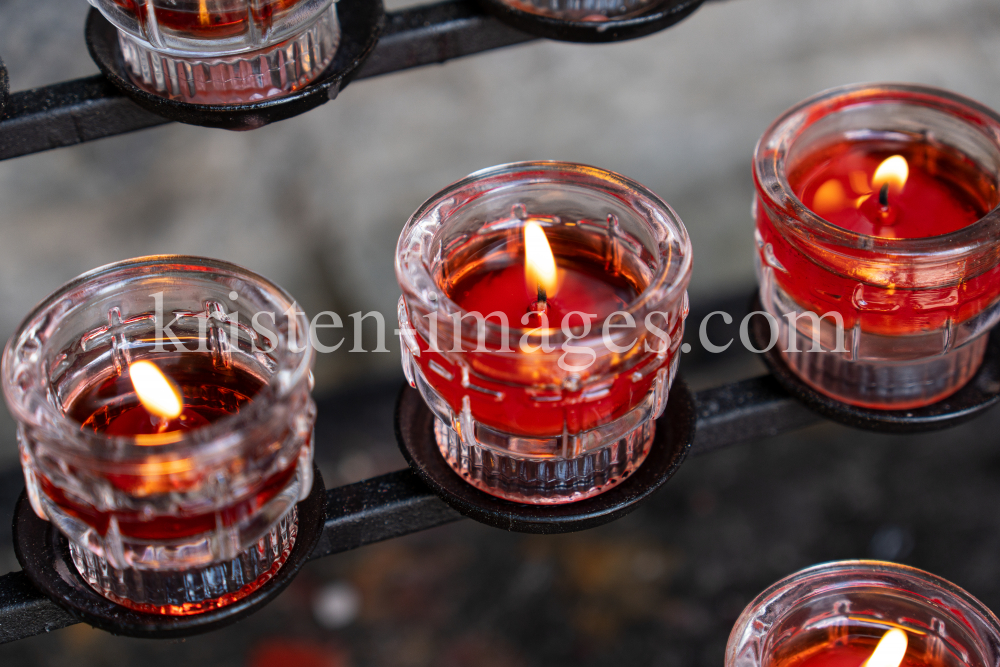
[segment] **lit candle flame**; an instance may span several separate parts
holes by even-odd
[[[896,628],[891,628],[882,637],[872,654],[861,667],[899,667],[906,653],[908,642],[907,635],[903,630]]]
[[[202,26],[207,26],[209,23],[209,12],[207,6],[207,0],[200,0],[199,7],[199,21]]]
[[[557,270],[554,257],[544,231],[537,222],[529,222],[524,226],[525,250],[525,274],[529,288],[533,286],[539,288],[539,291],[550,297],[555,291],[557,283]]]
[[[129,369],[131,381],[138,397],[144,408],[153,415],[162,419],[174,419],[180,416],[183,410],[183,404],[181,394],[174,384],[162,373],[156,365],[148,361],[138,361],[130,365]]]
[[[888,158],[881,163],[876,170],[872,180],[873,190],[878,191],[886,185],[895,193],[902,191],[908,179],[909,170],[907,161],[902,155],[895,155]]]

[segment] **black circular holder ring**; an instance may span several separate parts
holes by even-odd
[[[630,512],[671,477],[683,461],[693,441],[696,414],[693,401],[685,383],[679,377],[671,387],[665,412],[657,421],[654,439],[646,459],[626,480],[597,496],[570,503],[554,505],[536,505],[511,502],[486,493],[469,484],[450,467],[439,450],[433,431],[435,417],[416,390],[405,384],[397,400],[395,420],[397,440],[403,455],[426,484],[446,503],[463,515],[488,525],[510,531],[541,534],[555,534],[589,529],[612,521]]]
[[[247,596],[225,607],[188,616],[171,616],[139,612],[113,602],[93,590],[76,570],[71,558],[67,539],[52,524],[39,518],[32,509],[24,491],[20,496],[15,507],[14,524],[14,548],[18,560],[31,582],[54,602],[80,621],[114,634],[143,638],[177,638],[208,632],[228,625],[253,613],[269,602],[285,589],[308,560],[321,535],[326,513],[326,492],[320,472],[315,468],[313,487],[308,497],[297,504],[298,526],[295,544],[285,562],[272,579]]]
[[[1000,402],[1000,328],[995,328],[989,335],[988,345],[982,365],[970,381],[953,395],[927,406],[905,410],[882,410],[851,405],[822,394],[807,384],[792,371],[781,355],[777,344],[761,355],[768,368],[781,385],[797,399],[814,411],[832,420],[849,426],[872,431],[894,433],[913,433],[950,428],[978,416]],[[770,325],[764,316],[758,314],[752,318],[750,329],[751,342],[759,350],[767,346],[771,339]],[[754,295],[750,311],[763,312],[759,295]]]
[[[621,41],[642,37],[657,32],[673,25],[688,17],[703,4],[704,0],[659,0],[640,13],[619,19],[610,18],[605,21],[591,21],[563,19],[520,9],[501,0],[478,0],[481,7],[502,22],[523,31],[540,37],[561,41],[588,43],[603,43]]]
[[[118,89],[140,106],[169,120],[195,125],[234,130],[250,130],[304,113],[335,98],[351,80],[374,49],[386,23],[382,0],[339,0],[336,5],[341,31],[340,41],[333,61],[315,80],[301,89],[288,94],[253,102],[233,104],[196,104],[174,100],[150,92],[134,84],[124,67],[116,28],[95,9],[91,9],[86,22],[86,40],[91,56],[103,74]]]

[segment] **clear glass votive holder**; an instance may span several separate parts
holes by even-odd
[[[876,409],[912,409],[942,400],[965,385],[981,366],[989,331],[1000,319],[1000,136],[1000,115],[974,101],[934,88],[897,84],[860,84],[827,91],[797,105],[776,120],[759,141],[754,154],[756,263],[761,304],[772,317],[781,357],[802,380],[817,391],[849,404]],[[916,156],[947,156],[950,166],[939,171],[988,213],[962,229],[932,236],[905,239],[868,235],[834,225],[803,204],[789,183],[789,174],[830,147],[857,141],[879,141],[906,146]]]
[[[90,586],[109,599],[138,611],[171,615],[194,614],[231,604],[262,586],[283,566],[297,536],[296,503],[308,496],[313,483],[313,426],[316,408],[311,398],[313,350],[308,343],[308,321],[284,290],[248,270],[217,260],[186,256],[155,256],[134,259],[96,269],[61,287],[31,312],[5,347],[2,365],[3,390],[8,405],[17,422],[21,461],[32,509],[67,537],[73,563]],[[155,365],[175,388],[184,412],[169,420],[150,416],[136,390],[132,367],[141,361]]]
[[[959,587],[935,575],[901,564],[873,561],[844,561],[822,564],[798,572],[772,585],[747,606],[732,629],[726,650],[725,667],[811,667],[864,664],[889,631],[905,633],[905,641],[881,655],[877,667],[895,667],[892,662],[907,667],[994,667],[1000,660],[1000,621],[980,602]]]
[[[403,293],[398,307],[404,371],[437,417],[435,434],[442,456],[463,479],[489,494],[521,503],[566,503],[597,495],[626,479],[645,459],[678,367],[691,267],[691,244],[682,222],[666,203],[644,187],[618,174],[579,164],[540,161],[502,165],[475,173],[435,194],[411,216],[397,245],[396,272]],[[588,328],[570,313],[546,324],[534,319],[538,301],[504,323],[490,312],[524,288],[525,233],[529,226],[543,229],[563,285],[557,292],[538,296],[542,304],[595,315]],[[468,311],[469,293],[461,291],[470,280],[486,288],[482,310]],[[612,283],[622,296],[615,304],[603,299]]]
[[[125,67],[135,84],[150,92],[176,100],[198,104],[237,104],[257,101],[290,93],[310,83],[331,63],[340,41],[340,28],[334,0],[89,0],[117,29]]]

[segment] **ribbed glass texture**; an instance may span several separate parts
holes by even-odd
[[[688,304],[686,289],[690,278],[691,246],[684,226],[669,206],[642,186],[615,173],[583,165],[557,162],[526,162],[494,167],[471,175],[430,198],[409,220],[397,245],[396,273],[403,292],[398,306],[404,371],[437,417],[437,442],[444,458],[465,480],[486,492],[517,502],[546,504],[571,502],[599,494],[626,479],[645,459],[677,369]],[[529,221],[542,227],[550,241],[556,264],[587,261],[598,274],[625,276],[638,294],[615,315],[595,317],[588,334],[553,321],[545,331],[548,349],[540,348],[543,329],[524,328],[514,321],[508,329],[496,319],[477,319],[452,300],[447,286],[454,275],[495,275],[500,268],[523,262],[525,226]],[[566,363],[571,349],[589,363]],[[629,320],[634,326],[604,327],[612,319],[616,325]],[[560,296],[553,297],[573,300],[587,295]],[[537,349],[526,354],[520,344]]]
[[[872,647],[890,629],[904,630],[908,638],[907,659],[903,664],[931,664],[943,667],[992,667],[1000,663],[1000,622],[981,602],[954,584],[927,572],[896,563],[873,561],[841,561],[817,565],[786,577],[762,593],[746,607],[732,629],[726,650],[725,667],[778,667],[783,663],[794,664],[797,655],[814,655],[825,647],[835,649],[854,642]]]
[[[772,317],[777,347],[793,371],[816,390],[850,404],[879,409],[914,409],[943,399],[967,384],[982,362],[989,330],[1000,321],[1000,164],[1000,115],[971,100],[938,89],[899,84],[862,84],[826,91],[798,105],[776,120],[759,141],[754,155],[756,264],[761,304]],[[907,238],[868,235],[836,226],[808,208],[795,194],[787,176],[808,158],[836,145],[862,139],[866,141],[891,141],[958,156],[964,172],[947,175],[965,181],[992,209],[976,222],[952,232],[934,236]]]
[[[193,613],[228,603],[265,581],[283,562],[295,538],[295,506],[312,489],[314,403],[310,397],[313,350],[308,344],[308,322],[287,293],[254,273],[224,262],[188,256],[157,256],[126,261],[95,270],[60,288],[27,317],[4,351],[2,374],[5,398],[17,421],[21,460],[31,507],[67,537],[80,572],[97,590],[130,606],[167,613]],[[95,394],[94,387],[128,387],[131,365],[148,360],[176,379],[186,372],[194,373],[184,385],[184,405],[219,410],[236,394],[220,378],[251,378],[257,391],[221,417],[198,428],[145,435],[111,435],[99,428],[88,428],[70,414],[83,396],[100,395],[98,415],[117,408],[121,389]],[[249,325],[266,320],[266,333]]]
[[[117,27],[125,66],[136,84],[154,93],[187,102],[202,104],[233,104],[257,101],[297,90],[316,78],[332,61],[340,40],[340,29],[335,5],[329,0],[89,0]]]

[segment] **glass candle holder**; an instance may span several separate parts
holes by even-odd
[[[849,404],[879,409],[910,409],[939,401],[961,388],[977,372],[987,345],[987,331],[1000,319],[1000,192],[1000,116],[971,100],[932,88],[904,85],[857,85],[821,93],[786,112],[763,134],[754,155],[757,268],[762,305],[772,316],[781,355],[795,373],[815,390]]]
[[[570,21],[591,21],[598,22],[625,19],[638,15],[662,1],[663,0],[502,0],[510,7],[534,14]]]
[[[644,187],[617,174],[583,165],[555,162],[523,162],[478,171],[438,193],[420,207],[407,222],[397,246],[396,273],[403,293],[398,306],[404,371],[437,417],[435,435],[442,455],[456,472],[480,490],[506,499],[526,503],[563,503],[594,496],[626,479],[645,459],[678,365],[691,267],[691,246],[684,226],[669,206]]]
[[[258,275],[222,261],[184,256],[160,256],[135,259],[99,268],[68,283],[42,302],[25,320],[4,351],[2,370],[4,396],[18,424],[20,455],[32,509],[66,536],[73,562],[84,579],[104,597],[139,611],[173,615],[193,614],[227,605],[255,591],[277,572],[293,548],[297,532],[296,503],[307,496],[312,486],[314,404],[310,397],[313,353],[308,343],[308,322],[287,293]]]
[[[285,94],[301,88],[316,78],[331,63],[340,40],[340,28],[333,0],[88,0],[117,28],[124,64],[134,83],[147,91],[176,100],[199,104],[236,104],[256,101]]]
[[[743,612],[730,635],[726,653],[726,667],[898,667],[991,667],[1000,661],[1000,623],[984,605],[959,587],[934,575],[899,564],[870,561],[847,561],[818,565],[781,580],[757,597]]]

